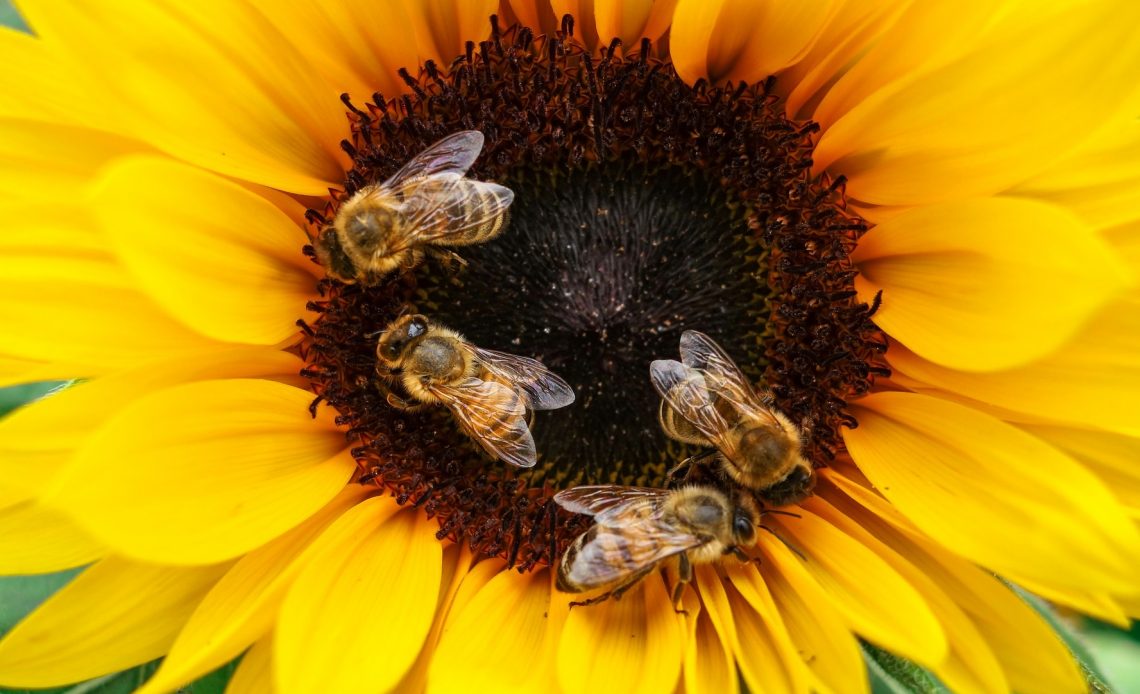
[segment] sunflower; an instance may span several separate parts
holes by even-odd
[[[1080,669],[1048,625],[1006,582],[1110,623],[1140,615],[1140,310],[1138,242],[1140,11],[1133,3],[979,3],[557,0],[277,3],[28,3],[19,4],[33,34],[0,32],[6,233],[0,239],[6,335],[0,354],[3,383],[82,379],[0,421],[0,573],[29,574],[88,567],[0,640],[0,685],[47,688],[164,658],[143,692],[170,691],[244,654],[227,691],[739,691],[868,691],[861,642],[922,665],[954,691],[1083,691]],[[683,329],[712,333],[794,421],[810,422],[805,448],[820,478],[811,498],[766,517],[751,561],[702,565],[675,613],[667,571],[618,599],[570,611],[551,569],[589,520],[557,509],[553,493],[580,484],[666,485],[666,471],[690,452],[659,432],[647,362],[673,354]],[[487,143],[471,174],[515,190],[511,227],[496,241],[463,250],[468,266],[452,271],[429,263],[372,288],[330,281],[305,245],[349,194],[386,176],[444,134],[479,129]],[[375,389],[375,334],[409,305],[438,318],[482,345],[540,357],[575,386],[579,403],[535,422],[542,463],[524,472],[485,460],[445,416],[392,410]]]

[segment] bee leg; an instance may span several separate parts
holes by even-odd
[[[673,484],[677,472],[683,469],[687,468],[681,482],[687,482],[694,468],[700,466],[705,465],[716,458],[717,452],[714,450],[709,450],[687,458],[679,463],[667,473],[668,484]]]
[[[750,557],[741,547],[732,547],[729,551],[742,563],[747,563],[751,562],[759,565],[762,560],[758,557]]]
[[[427,251],[430,255],[440,263],[444,270],[453,274],[459,271],[460,268],[467,268],[468,262],[455,252],[434,247],[429,247]]]
[[[693,570],[692,565],[686,553],[682,552],[679,556],[678,573],[678,579],[672,590],[672,602],[675,612],[679,614],[687,614],[687,610],[681,609],[681,601],[686,587],[693,579]]]
[[[690,471],[691,473],[691,465],[693,458],[690,457],[683,460],[668,471],[667,476],[668,485],[672,485],[678,472],[683,469],[689,467],[683,479],[687,481]]]
[[[423,409],[423,405],[419,403],[414,403],[406,399],[400,397],[389,391],[386,396],[386,402],[392,407],[396,409],[411,413]]]
[[[599,603],[611,598],[615,600],[620,600],[625,593],[637,584],[652,571],[656,567],[652,565],[635,573],[623,582],[612,589],[604,593],[584,601],[571,602],[569,605],[571,608],[579,606],[587,606]]]

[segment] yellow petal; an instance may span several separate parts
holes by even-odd
[[[78,2],[29,3],[21,8],[37,33],[56,50],[66,50],[79,68],[72,79],[90,80],[116,107],[113,113],[119,130],[198,166],[296,193],[324,195],[330,185],[342,179],[347,160],[337,144],[349,133],[337,90],[322,80],[296,48],[295,41],[280,32],[247,3],[134,3],[115,8]]]
[[[736,649],[739,638],[735,628],[734,613],[734,606],[731,602],[721,575],[711,565],[694,566],[694,584],[700,593],[701,613],[708,616],[716,631],[731,650]]]
[[[600,45],[608,45],[612,38],[620,38],[625,50],[639,49],[641,38],[647,38],[655,42],[669,27],[677,0],[594,0],[592,15],[577,15],[576,19],[583,22],[593,21]]]
[[[755,566],[727,559],[722,566],[726,579],[725,587],[734,625],[733,649],[744,681],[750,691],[773,692],[809,692],[814,686],[811,676],[794,645],[768,588]],[[709,586],[706,581],[701,588]]]
[[[670,51],[676,69],[681,78],[690,83],[702,78],[718,83],[728,80],[734,81],[757,82],[798,61],[810,50],[835,11],[836,3],[825,0],[816,2],[790,3],[771,0],[679,0],[674,14],[670,40]]]
[[[827,593],[833,605],[845,618],[850,628],[861,636],[922,665],[933,665],[941,662],[948,652],[946,637],[928,604],[913,586],[881,557],[835,526],[805,509],[796,509],[801,518],[780,519],[777,531],[806,557],[804,567]]]
[[[195,606],[227,567],[223,565],[179,568],[135,563],[111,556],[92,566],[40,606],[8,633],[0,643],[0,684],[14,688],[59,686],[122,670],[151,660],[163,654]]]
[[[61,513],[45,508],[32,501],[26,501],[0,510],[0,575],[49,573],[89,563],[101,558],[106,554],[105,549]]]
[[[75,375],[75,367],[66,364],[40,360],[17,358],[0,355],[0,387],[49,381],[67,381]]]
[[[825,130],[841,117],[876,92],[899,79],[911,77],[944,65],[975,48],[985,26],[1000,6],[986,0],[973,0],[949,4],[919,2],[909,4],[889,29],[881,34],[876,41],[831,87],[811,116]]]
[[[360,109],[377,90],[390,99],[409,89],[397,75],[398,68],[406,67],[412,75],[417,75],[418,57],[414,32],[408,31],[409,19],[407,8],[400,2],[370,2],[366,0],[348,0],[332,3],[295,3],[283,4],[269,0],[257,0],[253,3],[285,36],[292,37],[297,48],[311,65],[337,92],[349,93]],[[341,137],[347,136],[347,128]]]
[[[1011,192],[1015,195],[1025,195],[1067,208],[1079,217],[1092,228],[1099,230],[1105,230],[1134,221],[1140,208],[1140,177],[1133,180],[1044,192],[1020,189]]]
[[[945,660],[930,665],[935,675],[953,691],[1007,691],[1009,687],[998,662],[967,615],[957,606],[951,596],[927,576],[920,565],[911,562],[909,557],[900,554],[874,536],[858,521],[842,513],[818,495],[805,501],[805,506],[863,544],[885,560],[912,586],[917,590],[940,624],[946,635],[950,650]]]
[[[567,694],[583,694],[601,691],[627,692],[631,694],[646,694],[672,691],[678,682],[683,656],[683,626],[662,581],[656,575],[648,578],[617,601],[610,600],[584,608],[573,608],[567,616],[557,651],[557,682]],[[560,600],[552,609],[565,610]]]
[[[305,302],[316,298],[315,283],[320,270],[300,252],[307,240],[304,232],[273,204],[242,187],[204,171],[166,159],[137,157],[122,161],[107,170],[96,187],[95,212],[108,239],[144,289],[170,313],[204,335],[223,341],[273,345],[297,335],[296,319],[307,316]]]
[[[561,18],[555,16],[553,5],[559,5],[562,0],[509,0],[507,4],[517,20],[519,24],[530,28],[537,33],[552,33],[558,30]]]
[[[180,632],[164,658],[161,667],[137,694],[157,694],[173,690],[213,670],[236,657],[249,645],[271,630],[286,592],[302,565],[297,559],[328,526],[367,496],[369,490],[361,485],[348,485],[339,495],[296,528],[241,558],[207,594]]]
[[[433,622],[416,660],[395,687],[394,691],[407,691],[422,692],[426,691],[429,670],[445,624],[449,618],[451,610],[461,589],[470,575],[476,559],[475,555],[467,544],[444,545],[443,552],[439,592]]]
[[[925,390],[931,388],[954,397],[964,397],[1020,415],[1020,420],[1042,419],[1107,430],[1130,436],[1140,436],[1140,313],[1140,297],[1133,292],[1112,302],[1093,317],[1074,339],[1052,355],[1024,367],[991,373],[978,374],[944,368],[915,355],[900,345],[890,347],[887,359],[895,372],[918,380],[911,388]],[[1013,415],[1002,414],[1003,418],[1016,419]]]
[[[1015,576],[1008,576],[1012,582],[1054,604],[1066,607],[1127,630],[1131,624],[1126,612],[1114,598],[1106,594],[1064,588],[1060,589]]]
[[[1010,193],[1044,200],[1067,207],[1094,228],[1105,229],[1136,222],[1140,216],[1140,122],[1134,109],[1129,109],[1126,117],[1111,122],[1072,152],[1045,171],[1014,188]]]
[[[970,371],[995,371],[1021,365],[1053,352],[1076,332],[1090,315],[1131,281],[1130,274],[1108,244],[1087,230],[1075,216],[1049,204],[1013,199],[980,199],[917,208],[882,223],[865,235],[851,256],[861,273],[855,283],[861,299],[870,302],[878,291],[883,291],[883,302],[873,321],[910,350],[937,364]]]
[[[24,212],[24,216],[9,221],[0,240],[0,291],[9,296],[28,297],[22,301],[6,301],[0,307],[0,320],[6,327],[1,353],[10,358],[53,363],[71,368],[70,376],[94,376],[162,356],[188,353],[217,343],[177,323],[139,290],[128,272],[112,256],[89,214],[73,205],[41,202],[4,210]]]
[[[478,42],[488,39],[491,29],[490,16],[497,13],[499,2],[495,0],[403,0],[414,34],[421,59],[431,59],[441,66],[450,65],[453,59],[464,53],[466,41]],[[418,72],[411,66],[407,66],[414,77]]]
[[[7,27],[0,27],[0,63],[6,67],[0,74],[0,115],[58,124],[81,125],[91,128],[104,128],[109,126],[103,95],[82,80],[75,79],[74,66],[58,51],[54,51],[42,40],[25,32]],[[73,152],[82,157],[82,147],[72,143]]]
[[[1115,599],[1132,619],[1136,619],[1140,614],[1140,595],[1131,595],[1129,596],[1119,597]]]
[[[1051,167],[1017,186],[1012,192],[1042,196],[1117,184],[1135,184],[1140,175],[1140,121],[1133,112],[1128,117],[1112,122]]]
[[[0,169],[0,202],[27,200],[40,200],[50,203],[68,200],[79,195],[81,187],[94,177],[103,165],[117,157],[148,150],[145,145],[122,136],[93,130],[84,127],[7,117],[0,119],[0,158],[6,165]],[[50,204],[41,210],[42,221],[52,221]]]
[[[825,472],[824,476],[849,496],[828,493],[828,500],[836,504],[869,531],[919,567],[928,578],[938,584],[972,620],[999,661],[1012,690],[1020,692],[1083,691],[1084,680],[1067,649],[1046,622],[1033,610],[990,573],[952,553],[919,531],[882,497],[842,476]]]
[[[859,644],[847,626],[842,616],[832,605],[826,593],[807,571],[791,551],[781,543],[763,542],[759,545],[763,552],[762,575],[784,620],[790,636],[803,660],[822,686],[834,692],[869,692],[869,684]]]
[[[119,411],[85,442],[74,458],[43,493],[42,501],[75,517],[83,527],[114,550],[141,559],[177,564],[211,563],[247,552],[300,523],[332,498],[347,481],[355,465],[327,410],[319,410],[316,422],[308,414],[312,393],[268,380],[231,379],[179,385],[141,397]]]
[[[1140,516],[1140,464],[1140,438],[1101,431],[1055,426],[1021,424],[1021,428],[1067,453],[1093,471],[1108,487],[1115,496],[1126,506],[1133,517]]]
[[[356,506],[325,531],[304,556],[305,565],[285,599],[277,625],[274,669],[277,686],[284,692],[330,691],[343,693],[388,691],[397,684],[416,658],[433,622],[441,575],[441,546],[434,536],[437,525],[413,510],[396,513],[397,507],[389,498],[372,498]]]
[[[1107,1],[1074,4],[1021,21],[1006,22],[986,36],[983,46],[942,67],[881,90],[861,101],[823,133],[813,154],[817,173],[825,169],[848,176],[847,194],[854,199],[873,204],[920,204],[989,194],[1002,190],[1042,170],[1123,105],[1140,67],[1140,42],[1134,41],[1140,7]],[[1057,98],[1058,85],[1066,85],[1064,98]]]
[[[1069,457],[1028,434],[976,410],[925,395],[883,391],[863,398],[851,409],[860,426],[843,434],[852,458],[880,492],[925,533],[964,556],[1002,574],[1022,576],[1052,585],[1109,592],[1129,592],[1138,586],[1140,537],[1121,507],[1098,479]]]
[[[123,407],[145,394],[178,384],[202,380],[248,377],[283,378],[297,373],[304,363],[294,355],[269,348],[220,346],[187,358],[179,357],[157,360],[105,377],[73,385],[12,413],[0,421],[0,477],[6,485],[22,490],[29,497],[39,494],[88,436]]]
[[[780,73],[775,88],[777,93],[785,94],[786,112],[794,118],[808,119],[812,117],[814,108],[826,92],[851,65],[871,45],[898,20],[898,15],[908,7],[892,0],[878,0],[874,2],[845,2],[838,5],[836,15],[824,28],[819,38],[803,59]]]
[[[271,694],[276,691],[273,680],[271,662],[272,664],[273,645],[271,637],[267,636],[255,644],[245,653],[225,689],[225,694]]]
[[[701,614],[696,621],[695,630],[689,637],[684,666],[684,677],[685,691],[694,694],[707,691],[728,694],[738,694],[740,688],[734,660],[731,649],[727,644],[723,643],[708,617]]]
[[[539,570],[520,575],[514,571],[504,570],[498,573],[467,602],[456,606],[447,622],[439,644],[433,655],[428,677],[428,691],[432,693],[485,691],[508,692],[542,691],[552,681],[555,647],[562,625],[561,609],[551,615],[551,575],[549,570]],[[527,654],[525,665],[519,662],[520,654]]]

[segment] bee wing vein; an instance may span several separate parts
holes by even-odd
[[[522,390],[528,408],[535,410],[548,410],[557,409],[571,404],[575,398],[574,390],[561,378],[547,369],[540,361],[526,357],[500,352],[472,347],[477,359],[489,370],[517,386]]]
[[[525,408],[518,394],[501,383],[474,378],[470,378],[457,385],[438,385],[432,387],[432,391],[452,412],[463,429],[492,456],[519,467],[533,467],[537,461],[536,446],[525,419]]]

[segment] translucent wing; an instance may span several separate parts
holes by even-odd
[[[461,178],[476,160],[484,145],[484,137],[480,131],[467,130],[457,132],[438,141],[414,157],[395,174],[384,182],[383,186],[392,189],[398,189],[411,181],[441,174],[451,174]]]
[[[650,375],[652,383],[665,402],[724,453],[730,454],[736,450],[726,434],[737,421],[731,408],[725,408],[732,421],[717,406],[717,398],[710,390],[708,382],[703,373],[672,360],[655,360],[650,367]]]
[[[519,467],[533,467],[536,463],[536,450],[534,441],[525,420],[525,407],[520,396],[510,388],[500,383],[470,377],[457,386],[443,385],[432,386],[430,390],[450,409],[464,431],[480,444],[493,457]]]
[[[694,330],[687,330],[682,335],[680,341],[680,351],[683,363],[686,367],[700,371],[705,377],[707,387],[712,394],[733,404],[738,410],[765,421],[771,425],[780,426],[779,422],[761,402],[755,390],[737,365],[712,338],[705,334]]]
[[[592,486],[580,486],[560,491],[553,498],[561,506],[570,512],[594,516],[597,524],[615,527],[641,522],[647,518],[659,517],[662,503],[671,492],[665,489],[609,485],[596,485]]]
[[[500,231],[504,223],[502,217],[513,201],[514,191],[497,184],[467,179],[456,173],[441,173],[422,179],[412,180],[397,189],[396,193],[401,202],[397,208],[402,220],[398,228],[404,236],[395,240],[395,246],[400,250],[416,243],[433,243],[441,245],[465,245],[490,239]]]
[[[561,378],[550,371],[539,360],[470,346],[480,363],[491,372],[512,383],[522,390],[528,408],[532,410],[549,410],[561,408],[574,402],[575,396],[573,389]]]
[[[603,586],[617,582],[649,569],[671,556],[699,546],[708,541],[682,532],[657,520],[650,520],[638,525],[618,528],[596,524],[584,537],[585,542],[579,547],[568,570],[568,577],[572,583],[585,589]]]

